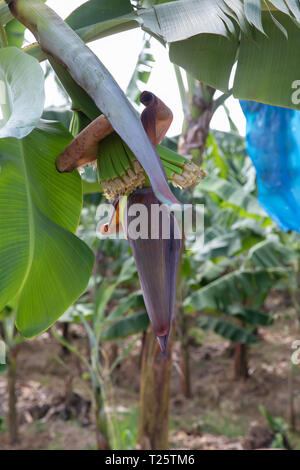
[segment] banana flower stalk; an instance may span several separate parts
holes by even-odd
[[[130,244],[137,268],[146,308],[155,333],[158,339],[161,349],[165,354],[174,313],[176,290],[176,280],[182,246],[182,235],[175,217],[169,207],[159,201],[152,188],[143,168],[129,148],[114,131],[110,124],[103,115],[94,121],[80,133],[75,138],[57,159],[56,164],[59,171],[71,171],[84,165],[97,162],[99,181],[106,197],[112,204],[109,222],[101,227],[101,233],[109,235],[123,229]],[[175,186],[186,188],[196,185],[204,175],[203,170],[187,159],[166,148],[159,145],[164,137],[173,119],[172,111],[151,92],[146,91],[141,94],[140,101],[146,106],[140,118],[144,128],[151,142],[158,152],[167,178]],[[137,237],[131,226],[137,227],[135,207],[144,207],[141,232]],[[120,201],[123,195],[128,197],[127,204],[124,210],[125,214],[120,214]],[[163,233],[166,228],[168,233]]]

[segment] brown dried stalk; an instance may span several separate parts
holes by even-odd
[[[114,131],[113,127],[103,114],[93,121],[81,132],[77,135],[61,154],[57,157],[56,164],[57,170],[60,172],[72,172],[74,169],[82,166],[97,160],[98,148],[98,143],[103,139]]]

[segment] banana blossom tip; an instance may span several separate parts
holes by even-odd
[[[160,217],[155,217],[152,207],[156,204],[160,210],[162,205],[153,192],[152,188],[148,187],[137,190],[129,197],[127,206],[126,229],[127,236],[136,264],[145,303],[148,314],[162,351],[166,351],[169,336],[174,315],[177,274],[182,246],[181,234],[175,217],[167,208],[160,213]],[[136,228],[136,220],[135,207],[144,207],[142,223],[146,229],[145,237],[135,237],[130,227],[132,220]],[[164,228],[169,227],[168,237],[165,237]]]

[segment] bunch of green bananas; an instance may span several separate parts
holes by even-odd
[[[98,162],[98,172],[99,182],[104,190],[104,195],[110,200],[114,200],[119,196],[130,193],[146,184],[147,179],[143,169],[138,161],[132,152],[115,132],[99,143]],[[157,150],[169,181],[175,186],[185,189],[198,184],[200,178],[204,177],[205,173],[202,169],[186,158],[161,145],[157,145]]]

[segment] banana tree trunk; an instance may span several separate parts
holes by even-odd
[[[140,393],[139,431],[138,432],[138,448],[148,450],[168,450],[168,444],[169,406],[170,392],[170,383],[172,364],[172,339],[174,335],[172,333],[169,342],[167,356],[164,356],[161,351],[157,340],[151,328],[149,328],[146,335],[144,351],[143,352]]]
[[[8,398],[9,402],[8,419],[9,440],[11,445],[16,444],[19,440],[18,420],[17,405],[16,385],[17,371],[17,362],[18,346],[15,346],[10,352],[8,362],[7,380]]]
[[[107,419],[105,409],[103,402],[102,392],[100,388],[97,387],[94,391],[95,403],[95,410],[96,432],[96,440],[97,450],[110,450],[110,447],[108,439],[108,432]]]
[[[249,377],[248,360],[248,346],[245,344],[241,344],[239,343],[235,345],[234,362],[234,378],[238,380],[239,379],[246,379]]]
[[[192,396],[191,382],[190,365],[190,357],[189,344],[184,342],[181,346],[181,370],[182,374],[181,379],[181,391],[182,395],[186,398],[191,398]]]
[[[291,364],[290,366],[288,380],[288,422],[290,430],[294,432],[296,428],[296,421],[295,402],[295,392],[294,387],[295,389],[295,383],[294,376],[297,369],[296,368],[294,364]]]
[[[208,138],[210,124],[214,111],[214,102],[213,97],[216,90],[195,80],[190,80],[189,87],[189,102],[186,108],[185,117],[182,134],[179,140],[179,153],[188,157],[192,157],[194,161],[201,163],[202,157],[206,144],[207,136]]]

